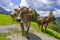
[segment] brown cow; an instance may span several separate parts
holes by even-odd
[[[56,23],[55,20],[56,20],[54,16],[52,15],[51,17],[50,15],[46,17],[39,17],[36,11],[34,9],[34,11],[36,15],[37,25],[38,23],[39,29],[41,25],[41,30],[43,30],[43,25],[46,31],[47,26],[49,22],[54,22],[54,25]]]
[[[21,27],[23,37],[25,34],[28,39],[29,37],[29,30],[31,22],[31,16],[33,12],[32,10],[28,10],[30,9],[28,8],[24,6],[22,7],[21,7],[18,9],[13,9],[16,11],[10,15],[14,18],[17,18],[15,19],[19,22],[21,22]],[[25,30],[26,27],[26,32]],[[25,28],[24,29],[24,27],[25,27]]]
[[[45,29],[45,31],[49,22],[54,22],[55,25],[55,20],[54,16],[50,17],[50,16],[47,17],[41,17],[37,18],[37,22],[40,28],[40,24],[41,25],[42,30],[44,25]]]

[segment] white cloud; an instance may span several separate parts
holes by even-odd
[[[45,4],[53,4],[55,2],[48,0],[44,0],[46,1],[42,0],[38,0]]]
[[[11,1],[9,0],[0,0],[0,7],[3,7],[8,8],[11,3]]]
[[[39,11],[38,13],[39,15],[44,17],[49,15],[49,11]]]
[[[39,16],[48,16],[49,14],[49,10],[52,9],[57,11],[53,11],[53,15],[56,17],[59,17],[60,15],[60,9],[54,8],[55,5],[59,4],[60,6],[60,0],[44,0],[46,1],[42,0],[29,0],[28,2],[32,7],[33,8],[37,9],[39,12],[37,12],[41,15]],[[57,3],[57,1],[58,1],[58,2]],[[46,12],[46,10],[47,10],[47,11]]]
[[[54,5],[56,4],[56,0],[44,0],[46,1],[42,0],[27,0],[27,3],[32,6],[32,8],[39,10],[47,10],[54,9]]]
[[[40,11],[37,13],[41,15],[39,16],[44,16],[42,17],[47,16],[48,16],[50,11]],[[60,17],[60,9],[56,9],[56,11],[53,11],[53,15],[56,17]]]
[[[13,11],[14,8],[18,6],[13,4],[15,3],[10,2],[12,1],[10,0],[0,0],[0,7],[1,7],[8,11]]]
[[[10,9],[6,9],[4,10],[10,11]]]
[[[58,17],[60,17],[60,9],[57,9],[55,12],[55,16]]]
[[[11,3],[10,3],[9,7],[13,6],[15,4]]]
[[[20,6],[22,6],[20,7],[24,6],[28,7],[28,3],[26,1],[28,0],[21,0]]]
[[[37,12],[39,15],[44,17],[49,15],[50,11],[37,11]],[[60,17],[60,9],[55,8],[56,11],[53,11],[53,15],[56,17]]]
[[[57,0],[57,5],[60,5],[60,0]]]
[[[42,16],[48,16],[50,11],[48,10],[52,9],[57,11],[53,11],[53,15],[56,17],[59,17],[60,15],[60,10],[59,10],[56,8],[53,7],[58,4],[60,5],[60,0],[44,0],[46,1],[42,0],[21,0],[20,6],[27,6],[31,5],[31,8],[36,9],[37,9],[37,10],[41,17]]]
[[[60,5],[60,0],[44,0],[46,1],[42,0],[21,0],[20,6],[28,6],[28,8],[30,4],[31,6],[31,8],[36,9],[40,12],[37,12],[42,16],[48,16],[49,12],[48,10],[53,9],[57,10],[52,12],[54,13],[53,14],[57,17],[60,16],[60,9],[54,8],[55,5]],[[13,5],[15,4],[10,1],[12,0],[0,0],[0,7],[1,7],[8,11],[12,10],[12,12],[14,8],[19,6],[17,5]],[[46,10],[47,10],[47,11],[46,12]]]
[[[56,11],[53,11],[53,13],[55,16],[56,17],[60,17],[60,9],[55,8]]]

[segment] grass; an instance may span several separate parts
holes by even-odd
[[[10,38],[6,38],[7,34],[0,34],[0,40],[10,40]]]
[[[57,32],[48,28],[47,27],[46,33],[43,29],[43,33],[45,33],[49,35],[53,36],[59,39],[60,39],[60,33]],[[31,24],[38,32],[42,32],[41,31],[38,27],[37,23],[33,22],[31,22]]]
[[[10,15],[0,14],[0,26],[3,25],[13,24],[17,24],[18,23],[12,20]],[[55,37],[59,39],[60,39],[60,33],[59,33],[48,28],[46,32],[43,31],[43,32]],[[42,32],[41,31],[38,27],[37,23],[33,22],[31,22],[31,24],[38,32]],[[9,40],[8,37],[7,39],[5,34],[0,34],[0,40]],[[15,32],[19,32],[21,32],[16,29]],[[16,31],[16,30],[17,30],[17,31]]]
[[[17,28],[16,27],[13,31],[13,33],[22,33],[20,32],[22,31]]]
[[[0,26],[3,25],[14,24],[18,23],[17,22],[13,21],[10,15],[0,14]]]
[[[11,40],[9,38],[1,37],[0,40]]]

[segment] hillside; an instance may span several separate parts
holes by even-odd
[[[0,25],[4,25],[11,24],[16,24],[16,22],[12,20],[10,15],[0,14]]]
[[[17,24],[17,22],[12,20],[10,15],[0,14],[0,26],[3,25],[13,24]],[[47,34],[51,35],[59,39],[60,39],[60,35],[59,37],[60,33],[57,32],[50,29],[47,29]],[[33,26],[33,28],[40,32],[40,30],[35,22],[31,22],[31,26]],[[5,27],[5,26],[4,25],[4,27]],[[45,32],[44,31],[44,33],[45,33]]]
[[[8,11],[1,7],[0,8],[0,12],[2,12],[4,14],[10,14],[11,12],[12,11]]]

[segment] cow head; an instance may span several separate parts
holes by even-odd
[[[23,18],[26,16],[28,16],[32,15],[32,13],[33,11],[28,9],[31,7],[28,7],[28,8],[24,6],[20,8],[20,12],[17,17],[16,20],[19,21],[23,22]]]

